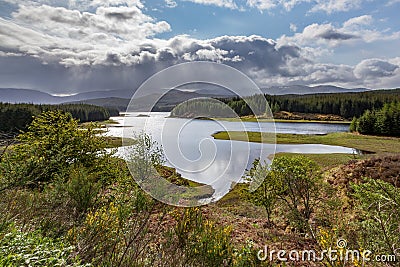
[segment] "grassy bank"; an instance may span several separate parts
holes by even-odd
[[[275,158],[284,156],[287,157],[296,157],[301,155],[302,156],[306,157],[315,162],[323,169],[327,169],[335,167],[340,165],[345,164],[352,160],[358,160],[363,159],[368,157],[368,155],[345,154],[340,153],[324,154],[310,154],[288,153],[277,153],[276,155],[275,153]]]
[[[352,122],[348,121],[331,121],[311,120],[307,120],[277,119],[257,118],[252,116],[252,117],[231,118],[212,118],[215,120],[226,121],[239,122],[237,121],[250,122],[261,122],[290,123],[294,123],[292,122],[299,123],[314,123],[335,124],[349,124]]]
[[[307,135],[285,134],[276,134],[276,140],[277,144],[320,144],[341,146],[348,147],[379,154],[386,153],[399,153],[400,149],[400,138],[389,137],[371,136],[362,135],[350,133],[332,133],[325,135]],[[249,132],[220,132],[213,134],[213,138],[224,140],[233,140],[255,142],[263,142],[268,143],[273,141],[273,136],[271,133]]]
[[[98,128],[105,128],[109,125],[114,125],[119,124],[118,122],[111,119],[106,120],[97,122],[87,122],[79,123],[80,127],[85,128],[86,128],[93,124],[98,125]]]

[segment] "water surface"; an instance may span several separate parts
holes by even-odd
[[[112,117],[120,124],[110,127],[107,135],[121,137],[132,137],[136,134],[144,131],[152,136],[158,143],[162,144],[167,160],[167,165],[175,167],[182,176],[191,180],[211,185],[216,191],[214,195],[217,199],[224,195],[230,188],[232,183],[239,182],[246,169],[250,168],[254,159],[259,158],[269,162],[268,155],[281,152],[312,154],[337,153],[355,153],[354,149],[345,147],[316,144],[264,144],[225,140],[216,140],[212,138],[212,134],[219,131],[249,131],[270,132],[300,134],[323,134],[335,132],[348,132],[348,124],[310,123],[280,123],[263,122],[259,124],[255,122],[234,122],[172,118],[167,118],[170,113],[162,112],[156,112],[148,113],[149,117],[143,116],[139,113],[127,113],[125,117]]]

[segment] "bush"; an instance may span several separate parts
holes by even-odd
[[[169,259],[170,264],[174,266],[231,266],[234,249],[230,237],[231,227],[221,227],[216,225],[212,222],[203,218],[201,209],[197,208],[186,208],[184,209],[175,209],[172,215],[176,222],[175,226],[169,233],[169,244],[165,244],[169,247],[169,251],[176,251],[174,259]]]
[[[105,150],[106,145],[103,138],[96,136],[97,132],[93,124],[84,130],[78,128],[78,122],[72,118],[70,114],[59,111],[48,111],[36,117],[28,128],[28,131],[18,136],[18,138],[21,143],[16,145],[12,149],[0,164],[0,169],[3,179],[7,178],[5,184],[0,185],[0,191],[11,186],[20,186],[39,187],[60,177],[68,177],[66,174],[72,165],[77,165],[95,170],[101,165],[101,161],[105,160],[112,155]]]
[[[272,222],[271,217],[277,202],[277,190],[275,182],[271,174],[270,169],[267,164],[261,164],[257,158],[253,163],[253,167],[248,171],[247,175],[248,179],[261,185],[253,192],[245,191],[242,192],[242,197],[247,200],[256,205],[264,208],[267,214],[267,219],[269,224],[273,223]]]
[[[400,223],[400,189],[387,182],[377,179],[366,179],[362,184],[353,184],[352,187],[355,191],[354,195],[359,201],[359,207],[362,217],[360,224],[360,245],[364,247],[368,246],[374,253],[379,254],[396,255],[395,249],[399,247],[400,243],[400,231],[399,227]]]
[[[276,201],[280,201],[288,211],[287,216],[292,224],[301,232],[310,231],[309,221],[319,202],[322,185],[322,181],[318,166],[314,162],[307,158],[302,156],[296,157],[283,157],[275,158],[270,167],[259,165],[257,162],[250,172],[250,179],[260,181],[261,183],[258,189],[248,195],[249,200],[258,205],[265,207],[268,213],[271,213]]]

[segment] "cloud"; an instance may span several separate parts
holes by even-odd
[[[313,12],[322,11],[328,13],[326,14],[331,14],[337,12],[345,12],[356,9],[359,9],[362,3],[362,0],[318,0],[316,5],[309,11]]]
[[[387,4],[387,6],[389,6],[396,5],[394,4],[400,3],[400,0],[389,0]]]
[[[296,32],[297,30],[297,25],[296,25],[292,23],[290,23],[290,29],[292,32]]]
[[[199,4],[208,5],[213,5],[219,7],[227,8],[232,9],[238,9],[238,7],[234,0],[185,0],[187,1]]]
[[[94,13],[71,10],[62,7],[42,6],[21,6],[12,16],[11,20],[0,19],[0,50],[10,50],[41,58],[45,61],[57,61],[64,65],[89,65],[115,63],[115,61],[110,61],[110,54],[119,54],[121,64],[133,64],[141,58],[140,53],[142,43],[155,42],[151,39],[156,34],[170,31],[170,25],[164,21],[157,21],[151,17],[144,14],[140,8],[136,6],[98,7]]]
[[[266,10],[270,10],[276,8],[281,7],[287,11],[291,11],[294,7],[303,3],[308,3],[312,5],[310,11],[311,12],[317,12],[321,11],[329,14],[337,12],[345,12],[356,9],[360,8],[363,0],[247,0],[247,5],[250,7],[256,8],[261,11]]]
[[[330,47],[336,46],[346,41],[362,38],[360,36],[356,35],[351,32],[340,28],[335,28],[331,23],[325,24],[319,24],[315,23],[305,27],[302,32],[296,33],[292,36],[287,36],[285,35],[279,38],[278,42],[284,44],[293,44],[304,45],[308,46],[315,47],[322,45],[326,45]]]
[[[357,78],[362,79],[375,79],[377,78],[393,76],[395,72],[399,67],[399,65],[393,64],[387,61],[379,59],[366,59],[368,60],[364,60],[357,65],[354,69],[354,73]]]
[[[247,0],[247,5],[251,7],[259,9],[261,11],[265,10],[269,10],[275,8],[277,5],[276,1],[272,0]]]
[[[165,0],[165,3],[168,8],[174,8],[178,6],[178,4],[173,0]]]
[[[321,44],[331,48],[341,45],[360,43],[365,43],[380,42],[390,40],[398,40],[400,37],[400,32],[392,32],[392,33],[370,28],[374,21],[373,17],[369,15],[364,15],[357,17],[351,18],[343,23],[341,27],[334,26],[330,23],[320,24],[314,23],[305,27],[302,32],[296,33],[292,36],[288,36],[284,35],[278,39],[278,42],[284,44],[296,44],[304,46],[321,48]]]
[[[373,22],[374,21],[372,16],[370,15],[362,15],[362,16],[351,18],[343,23],[343,28],[348,29],[358,29],[363,26],[367,25],[371,25]]]
[[[92,8],[96,8],[100,6],[106,7],[119,6],[123,6],[143,8],[144,7],[143,3],[139,0],[2,0],[2,1],[18,6],[35,6],[46,5],[56,7],[63,7],[71,9],[74,9],[82,11],[86,11]]]
[[[339,25],[328,23],[308,25],[300,32],[274,40],[255,35],[247,36],[221,36],[216,38],[201,40],[185,35],[180,35],[167,39],[157,38],[158,34],[172,30],[166,21],[158,21],[145,13],[145,9],[139,1],[132,1],[110,0],[103,6],[92,7],[86,11],[57,6],[38,4],[20,5],[8,20],[0,18],[0,66],[8,66],[0,69],[0,87],[38,88],[54,93],[68,93],[104,89],[127,89],[137,88],[147,77],[164,68],[178,63],[203,60],[223,63],[244,71],[261,86],[289,84],[333,84],[352,87],[365,86],[377,87],[398,85],[400,81],[399,59],[367,58],[357,61],[354,66],[342,64],[323,63],[322,57],[343,46],[370,43],[386,40],[399,40],[399,32],[382,32],[371,28],[374,23],[373,17],[369,15],[352,18]],[[80,1],[85,5],[98,5],[96,1]],[[288,5],[297,2],[289,0]],[[291,24],[291,30],[298,30]]]

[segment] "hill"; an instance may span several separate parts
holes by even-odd
[[[335,86],[327,85],[313,86],[313,87],[302,85],[291,85],[289,86],[274,86],[266,88],[261,88],[263,93],[271,95],[287,95],[292,94],[297,95],[316,94],[339,93],[346,93],[363,92],[370,91],[370,89],[363,88],[359,88],[349,89]]]
[[[90,91],[68,96],[56,96],[39,90],[10,88],[0,88],[0,102],[19,103],[48,104],[56,104],[83,101],[86,103],[95,100],[94,102],[101,102],[100,99],[113,102],[119,99],[130,99],[135,91],[130,89],[124,90]],[[174,90],[162,99],[163,105],[160,104],[163,108],[180,103],[188,99],[199,96],[220,97],[233,97],[235,95],[227,89],[218,86],[199,83],[182,86]],[[284,95],[291,94],[300,95],[322,93],[340,93],[359,92],[370,91],[364,88],[349,89],[333,86],[316,86],[312,87],[301,85],[292,85],[290,86],[275,86],[267,88],[260,88],[263,93],[271,95]],[[150,99],[158,98],[161,95],[149,95]],[[125,100],[120,100],[125,103]],[[119,102],[117,106],[121,105]]]

